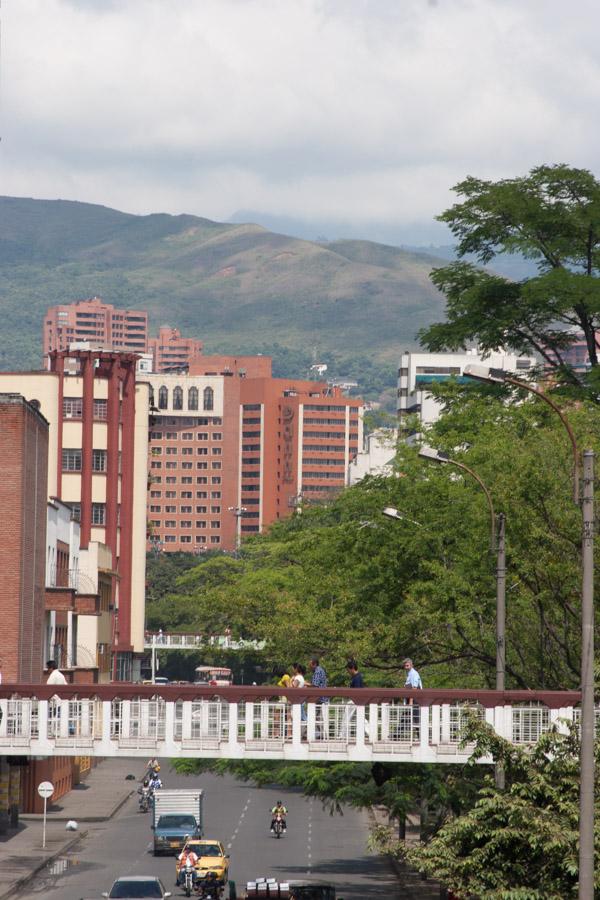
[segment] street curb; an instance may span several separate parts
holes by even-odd
[[[136,791],[132,789],[128,794],[124,795],[115,805],[107,815],[99,816],[79,816],[76,820],[83,823],[96,823],[109,820],[115,816]],[[18,820],[28,822],[42,821],[44,815],[40,814],[21,814]],[[74,815],[56,816],[52,815],[47,817],[47,822],[67,822],[74,818]]]
[[[86,830],[81,832],[74,838],[52,853],[39,862],[31,871],[21,877],[11,884],[9,888],[0,895],[0,900],[14,900],[16,893],[30,881],[42,870],[58,858],[66,853],[76,845],[81,840],[87,836],[88,832]]]

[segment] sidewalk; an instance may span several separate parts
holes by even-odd
[[[134,759],[107,759],[96,766],[84,781],[56,803],[48,806],[46,833],[46,849],[42,850],[43,815],[21,815],[19,829],[0,836],[0,900],[14,898],[20,888],[40,870],[66,852],[87,834],[85,823],[99,822],[113,817],[136,789],[143,770],[143,761]],[[80,829],[76,832],[65,831],[65,823],[72,819],[78,823]],[[134,781],[125,780],[128,773],[136,776]]]

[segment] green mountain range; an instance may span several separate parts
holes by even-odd
[[[403,349],[416,346],[417,329],[443,317],[444,299],[429,282],[429,270],[442,262],[425,254],[360,240],[317,243],[278,234],[257,225],[219,223],[189,215],[131,215],[93,204],[0,197],[0,307],[2,312],[0,369],[31,369],[40,366],[42,318],[48,306],[97,295],[117,306],[148,309],[152,331],[164,323],[204,340],[205,351],[262,352],[273,354],[276,374],[305,375],[311,362],[328,363],[329,374],[356,380],[362,393],[373,396],[394,387],[398,356]]]

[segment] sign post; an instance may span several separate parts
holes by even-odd
[[[40,783],[37,788],[38,794],[42,797],[44,801],[43,824],[43,830],[42,849],[45,849],[46,845],[46,826],[47,804],[47,800],[52,797],[54,790],[54,785],[50,782],[46,781]]]

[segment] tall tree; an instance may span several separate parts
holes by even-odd
[[[437,218],[448,224],[456,239],[459,258],[472,254],[480,264],[491,264],[497,254],[518,253],[537,263],[539,275],[515,283],[462,260],[433,271],[432,280],[447,297],[447,322],[433,324],[420,332],[421,341],[432,351],[459,350],[476,340],[484,351],[507,345],[522,353],[537,352],[564,382],[579,387],[589,384],[596,388],[600,382],[597,331],[600,326],[600,184],[591,172],[562,165],[537,166],[526,176],[493,182],[469,177],[453,188],[462,199]],[[588,378],[576,372],[564,362],[564,352],[572,343],[574,330],[584,334],[592,370]]]

